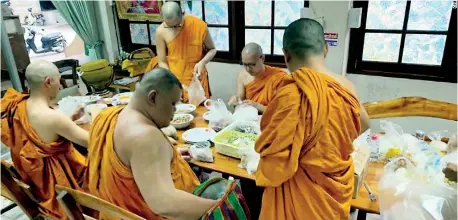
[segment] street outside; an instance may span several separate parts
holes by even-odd
[[[66,41],[68,46],[72,42],[76,35],[75,31],[67,24],[53,24],[49,25],[39,26],[33,25],[35,26],[29,26],[23,25],[24,28],[29,27],[37,33],[34,41],[37,48],[41,48],[42,45],[41,40],[42,37],[48,34],[55,33],[61,33]],[[60,60],[65,59],[65,55],[64,52],[60,53],[54,52],[48,52],[39,54],[35,54],[31,49],[29,53],[31,62],[38,60],[45,60],[53,62]]]

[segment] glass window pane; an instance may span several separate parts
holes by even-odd
[[[260,45],[262,49],[264,54],[271,54],[270,45],[271,47],[271,36],[270,31],[272,30],[258,29],[246,29],[245,32],[245,44],[247,44],[251,42],[254,42]]]
[[[406,27],[410,30],[427,30],[446,31],[448,30],[451,14],[453,3],[453,1],[440,1],[436,0],[434,1],[412,1],[409,14],[408,27]]]
[[[274,31],[274,54],[277,55],[283,55],[283,50],[282,52],[283,44],[282,46],[283,35],[285,30],[279,29],[275,30]]]
[[[190,7],[188,3],[187,2],[184,4],[185,10],[185,14],[188,14],[193,15],[201,19],[202,19],[202,5],[201,1],[191,1],[192,6]]]
[[[205,1],[205,7],[204,5],[205,11],[205,21],[209,24],[214,24],[227,25],[228,23],[228,3],[227,1],[223,1],[219,0],[221,1]]]
[[[400,48],[401,34],[394,34],[372,33],[366,33],[365,35],[363,51],[363,60],[368,61],[396,62],[398,61],[399,52]]]
[[[295,20],[300,18],[300,11],[304,6],[304,2],[302,1],[275,1],[275,26],[287,26]]]
[[[402,62],[405,63],[422,64],[437,65],[441,65],[445,46],[446,39],[446,35],[437,35],[415,34],[407,34],[406,36],[404,49],[403,54]]]
[[[156,29],[161,25],[159,24],[151,24],[149,25],[150,31],[151,45],[156,45],[155,39],[155,35]]]
[[[229,51],[229,33],[228,28],[220,28],[210,27],[208,28],[211,36],[214,42],[216,49],[220,51]]]
[[[367,18],[366,29],[393,29],[398,30],[402,29],[405,14],[406,2],[405,0],[397,0],[395,1],[369,1],[368,7]]]
[[[148,45],[149,43],[147,28],[147,25],[145,24],[139,24],[131,23],[130,26],[131,42],[135,44],[144,44]]]
[[[271,26],[271,1],[245,1],[245,25],[250,26]]]

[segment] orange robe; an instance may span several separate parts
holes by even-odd
[[[65,219],[66,215],[62,207],[61,208],[56,199],[55,185],[58,184],[80,190],[79,181],[82,180],[83,174],[86,168],[86,158],[75,149],[70,141],[61,138],[54,142],[50,143],[43,143],[34,129],[29,122],[26,109],[28,94],[22,94],[10,88],[1,100],[1,141],[11,149],[11,154],[14,165],[24,182],[28,184],[32,187],[33,193],[39,200],[40,211],[45,215],[57,219]]]
[[[360,129],[359,115],[360,107],[358,99],[344,87],[328,76],[306,68],[300,68],[285,79],[283,87],[279,90],[262,117],[261,126],[262,133],[256,143],[256,151],[260,153],[261,157],[256,175],[256,184],[265,187],[262,204],[260,219],[348,219],[350,210],[354,181],[353,177],[354,169],[350,154],[353,150],[352,141],[359,135]]]
[[[279,68],[272,67],[265,65],[265,71],[263,76],[255,79],[251,82],[244,86],[245,90],[245,98],[261,104],[267,106],[274,96],[282,81],[283,76],[284,77],[288,75],[283,69]]]
[[[131,169],[123,164],[115,152],[113,140],[113,135],[119,114],[125,107],[111,107],[100,113],[93,123],[90,129],[90,137],[88,165],[88,175],[85,180],[88,185],[90,193],[132,212],[146,219],[163,219],[154,213],[153,213],[143,198],[135,182]],[[184,159],[174,150],[173,157],[171,163],[171,175],[176,188],[191,193],[199,185],[199,181],[192,170]],[[105,219],[113,219],[105,213],[101,213],[101,220],[105,214]]]
[[[171,42],[167,44],[167,60],[169,69],[180,81],[180,82],[188,87],[192,80],[194,72],[194,67],[204,56],[203,52],[204,48],[204,42],[207,32],[207,24],[203,21],[196,17],[188,15],[184,17],[184,23],[180,32]],[[211,94],[207,70],[204,68],[201,73],[201,79],[200,81],[205,91],[206,98],[210,98]],[[145,70],[145,73],[158,65],[158,57],[156,56],[150,61]],[[183,90],[183,98],[184,102],[188,102],[187,91]]]

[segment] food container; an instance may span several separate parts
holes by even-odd
[[[253,148],[254,148],[256,139],[260,136],[260,129],[259,124],[255,122],[243,121],[236,121],[231,124],[222,130],[217,133],[215,137],[213,137],[211,141],[215,143],[215,148],[217,152],[222,154],[241,159],[242,153]],[[234,141],[229,141],[233,143],[228,143],[228,140],[233,138],[234,136]]]
[[[176,107],[176,109],[175,113],[178,114],[182,114],[189,113],[187,114],[194,112],[196,110],[196,106],[191,104],[177,104]]]
[[[173,119],[171,123],[169,123],[177,129],[182,129],[188,127],[194,118],[194,116],[190,114],[175,114]],[[183,122],[175,122],[176,119],[180,117],[186,117],[189,119]]]

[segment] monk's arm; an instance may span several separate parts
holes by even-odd
[[[362,133],[371,127],[370,126],[369,118],[368,114],[363,105],[364,104],[360,104],[360,119],[361,129],[361,133]]]
[[[130,160],[130,164],[135,181],[144,199],[153,212],[165,217],[173,219],[197,219],[212,207],[217,201],[201,198],[175,188],[171,173],[171,160],[173,153],[170,145],[159,131],[156,130],[146,131],[139,137],[135,138],[136,142],[131,145],[136,147],[132,149]]]
[[[245,98],[245,89],[243,83],[243,79],[244,75],[243,70],[242,71],[238,73],[236,83],[236,91],[235,95],[231,97],[228,104],[231,105],[239,105]]]
[[[62,113],[56,111],[50,120],[52,120],[51,129],[60,136],[61,136],[70,141],[82,146],[87,147],[88,145],[88,140],[89,136],[87,131],[77,125],[67,116]]]
[[[217,51],[216,49],[210,33],[207,27],[207,31],[206,36],[204,40],[204,45],[207,50],[207,52],[205,56],[204,56],[200,62],[205,65],[206,64],[210,62],[214,57],[215,56]]]
[[[158,58],[158,63],[159,67],[166,68],[164,69],[169,69],[166,56],[166,44],[165,40],[162,35],[162,31],[158,28],[158,29],[156,32],[156,50]]]

